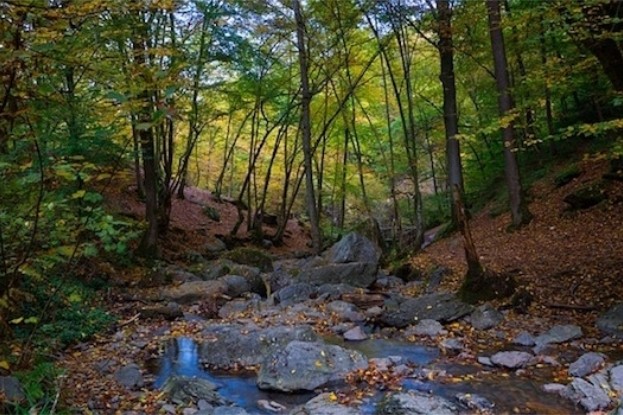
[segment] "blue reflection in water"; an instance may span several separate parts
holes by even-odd
[[[158,374],[153,386],[161,388],[171,376],[178,376],[195,377],[207,380],[219,386],[219,394],[252,414],[271,414],[258,408],[257,400],[267,400],[277,402],[289,408],[306,402],[315,395],[310,393],[298,394],[286,394],[259,390],[256,385],[256,377],[251,374],[221,375],[211,373],[203,369],[200,363],[198,346],[193,339],[180,337],[166,346],[165,352],[160,362]]]

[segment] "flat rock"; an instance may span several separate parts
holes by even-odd
[[[351,262],[349,263],[335,263],[302,270],[298,277],[299,282],[306,282],[317,286],[325,284],[333,284],[344,283],[354,287],[363,288],[367,288],[375,281],[377,274],[378,262]]]
[[[161,296],[163,299],[183,304],[187,304],[204,301],[210,301],[226,293],[228,288],[226,283],[222,281],[191,281],[175,286],[166,287],[161,292]]]
[[[262,362],[264,357],[284,347],[293,340],[314,341],[318,338],[309,325],[290,326],[280,326],[265,328],[250,327],[234,324],[226,324],[207,327],[202,333],[205,338],[200,347],[200,358],[203,363],[218,367],[227,367],[238,364],[243,366],[256,365]]]
[[[597,320],[596,324],[599,329],[608,334],[610,334],[619,338],[623,338],[623,303],[615,306],[611,308]]]
[[[257,384],[260,389],[278,390],[283,392],[306,391],[311,391],[326,385],[342,381],[348,372],[358,369],[362,369],[368,367],[368,360],[359,352],[345,349],[339,346],[315,342],[292,341],[284,348],[266,357],[260,367],[257,379]]]
[[[369,337],[368,336],[359,325],[347,331],[343,334],[344,339],[350,341],[360,341],[365,340]]]
[[[562,343],[581,338],[583,334],[582,330],[579,326],[575,325],[556,325],[549,330],[545,333],[540,335],[535,338],[535,344],[538,346],[543,346],[549,344],[557,344]]]
[[[116,381],[123,386],[129,389],[133,389],[142,387],[144,383],[143,377],[141,373],[140,369],[138,365],[132,363],[127,365],[120,369],[115,372],[114,376]]]
[[[489,304],[483,304],[475,309],[471,316],[471,324],[475,329],[480,330],[487,330],[492,328],[496,326],[501,323],[504,317],[503,314]]]
[[[491,362],[495,365],[504,367],[510,369],[516,369],[524,367],[530,362],[533,357],[530,353],[518,351],[506,351],[504,352],[499,352],[491,356]]]
[[[26,396],[23,388],[20,382],[17,378],[10,376],[0,376],[0,394],[4,395],[8,403],[19,403],[25,400]],[[2,408],[1,404],[0,408]]]
[[[173,302],[163,305],[159,305],[147,306],[143,307],[140,311],[142,317],[150,319],[153,318],[163,318],[167,320],[174,320],[178,318],[182,318],[184,316],[183,312],[181,308],[178,303]]]
[[[341,298],[345,294],[355,293],[358,289],[350,285],[342,283],[332,284],[334,283],[328,283],[322,285],[318,287],[317,291],[318,297],[326,297],[327,301],[337,300]]]
[[[605,356],[600,353],[591,352],[583,354],[579,359],[569,365],[569,375],[576,377],[583,377],[599,370],[604,365],[605,361]]]
[[[516,345],[530,347],[535,345],[535,338],[529,333],[525,331],[521,331],[513,340],[512,343]]]
[[[547,383],[549,384],[544,384],[542,387],[543,391],[550,393],[562,394],[565,389],[566,389],[566,385],[561,384],[557,383]]]
[[[429,319],[425,319],[420,321],[414,326],[405,330],[405,335],[409,335],[424,336],[433,338],[445,332],[444,328],[442,324],[435,320]]]
[[[315,397],[303,405],[292,410],[289,415],[358,415],[361,413],[357,409],[341,404],[332,399],[330,393],[325,393]]]
[[[403,300],[399,305],[397,310],[392,307],[388,307],[380,319],[383,324],[395,327],[402,328],[426,319],[435,320],[444,323],[456,320],[470,313],[473,309],[473,307],[461,301],[452,294],[442,293],[444,294],[430,294],[411,299]]]
[[[351,232],[343,237],[331,247],[326,258],[331,262],[336,263],[371,262],[377,264],[381,254],[380,249],[371,241],[367,238],[355,232]]]
[[[451,402],[441,397],[417,391],[411,391],[403,393],[397,393],[389,396],[377,409],[376,414],[381,415],[405,414],[414,415],[455,415],[459,413],[458,407]]]

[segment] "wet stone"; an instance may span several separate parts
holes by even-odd
[[[491,356],[491,361],[494,365],[504,367],[510,369],[516,369],[524,367],[532,360],[533,356],[532,354],[526,352],[514,351],[507,351],[503,352],[499,352]]]
[[[545,333],[540,335],[535,338],[535,343],[537,346],[541,346],[549,344],[554,344],[563,343],[580,338],[581,338],[583,334],[582,330],[579,326],[575,325],[556,325],[549,330]]]
[[[590,352],[583,355],[569,366],[569,375],[576,377],[583,377],[590,374],[595,372],[603,366],[605,362],[605,356],[600,353]]]
[[[494,408],[495,404],[484,397],[477,394],[460,393],[455,395],[456,399],[462,404],[466,406],[467,408],[478,411],[483,412],[489,411]]]

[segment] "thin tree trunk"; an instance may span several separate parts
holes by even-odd
[[[303,145],[306,187],[306,200],[311,229],[312,247],[315,253],[320,253],[322,246],[322,242],[315,196],[313,174],[311,136],[311,126],[310,105],[312,97],[309,85],[308,67],[306,45],[305,23],[300,8],[300,4],[299,0],[292,0],[292,6],[296,22],[296,32],[300,70],[301,90],[301,116],[300,125]]]
[[[440,79],[442,84],[444,102],[443,106],[446,144],[446,162],[448,174],[448,185],[450,189],[458,188],[459,195],[463,197],[464,189],[460,151],[460,144],[456,137],[459,133],[457,104],[456,99],[456,88],[453,58],[454,51],[452,25],[451,26],[452,14],[449,0],[438,0],[439,26],[439,48],[441,67]],[[452,190],[452,222],[458,226],[458,219],[456,210],[457,204],[455,197],[456,193]]]
[[[510,93],[504,40],[501,27],[500,0],[486,0],[488,12],[491,41],[498,94],[498,104],[500,117],[508,117],[514,107]],[[517,148],[512,122],[508,122],[502,129],[504,145],[505,175],[508,189],[511,214],[513,227],[519,227],[530,222],[532,216],[528,209],[524,197],[516,154]]]

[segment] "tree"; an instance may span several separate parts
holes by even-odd
[[[504,145],[504,158],[506,183],[508,191],[512,222],[512,227],[519,227],[530,222],[532,216],[528,209],[524,196],[516,153],[518,149],[514,135],[513,124],[513,117],[514,105],[510,93],[510,85],[504,40],[501,25],[501,0],[486,0],[490,32],[491,44],[494,62],[494,68],[498,93],[498,105]]]
[[[299,0],[292,0],[292,8],[294,12],[296,27],[296,33],[298,52],[300,73],[301,93],[301,105],[300,132],[302,136],[306,189],[306,199],[307,209],[310,221],[312,244],[313,249],[316,253],[320,253],[322,246],[322,239],[321,235],[314,188],[313,167],[312,163],[311,124],[310,106],[312,95],[309,84],[308,65],[308,58],[306,50],[306,45],[305,22],[301,12]]]

